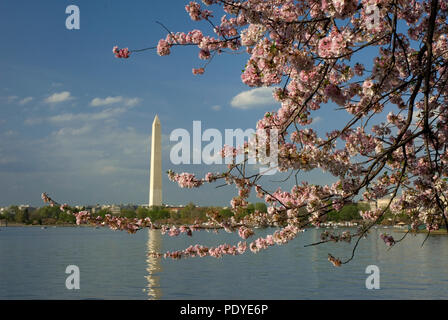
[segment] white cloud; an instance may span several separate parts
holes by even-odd
[[[93,106],[101,106],[113,104],[118,103],[123,101],[123,97],[119,96],[115,97],[107,97],[103,99],[99,98],[95,98],[91,101],[90,105]]]
[[[32,125],[39,124],[43,122],[49,122],[56,125],[66,125],[67,123],[78,122],[89,122],[105,120],[103,122],[107,123],[114,119],[113,118],[128,111],[128,109],[124,108],[112,108],[106,109],[96,113],[65,113],[53,116],[46,118],[28,118],[23,122],[27,125]]]
[[[148,129],[138,130],[131,127],[122,128],[122,121],[115,124],[108,124],[104,121],[94,122],[63,121],[54,128],[51,133],[43,137],[39,136],[23,137],[18,134],[7,139],[1,139],[7,129],[0,127],[0,178],[3,183],[0,187],[0,192],[4,195],[3,202],[22,202],[13,197],[18,191],[14,187],[21,187],[22,197],[36,205],[42,205],[38,195],[42,192],[47,191],[58,200],[73,204],[114,203],[147,203],[150,146],[151,140]],[[79,119],[84,117],[87,112],[80,115],[67,116],[63,119]],[[103,113],[95,112],[96,118],[114,114],[114,112]],[[51,124],[48,117],[40,117],[48,129],[47,124]],[[168,136],[162,135],[163,146],[170,140]],[[164,155],[168,158],[169,150],[164,150]],[[171,187],[166,185],[167,191]],[[178,190],[174,185],[172,189]],[[126,111],[130,109],[123,107]],[[114,118],[119,119],[119,115]]]
[[[320,116],[317,116],[313,118],[313,124],[317,123],[323,120],[322,119]]]
[[[130,107],[132,107],[140,103],[141,101],[141,99],[137,98],[133,98],[129,99],[126,99],[125,104],[125,106]]]
[[[100,112],[96,113],[77,113],[79,114],[67,113],[58,115],[48,118],[48,121],[55,123],[63,123],[75,121],[91,121],[106,120],[114,117],[127,111],[127,109],[123,108],[112,108],[110,109],[106,109]]]
[[[99,171],[101,174],[105,175],[109,174],[113,174],[117,172],[119,168],[116,167],[111,165],[106,165],[104,166],[100,166]]]
[[[128,107],[132,107],[140,103],[141,99],[137,98],[125,98],[121,96],[119,96],[113,97],[109,96],[105,98],[94,98],[90,103],[90,105],[95,107],[100,106],[104,106],[113,104],[122,103],[126,106]]]
[[[32,97],[27,97],[22,99],[18,102],[19,104],[20,105],[24,105],[33,100],[35,99]]]
[[[221,106],[219,105],[214,105],[213,107],[212,105],[212,110],[216,111],[220,111],[221,110]]]
[[[66,165],[76,170],[83,175],[99,174],[104,175],[113,175],[133,172],[141,175],[147,172],[147,163],[150,138],[147,133],[140,133],[132,128],[128,128],[122,129],[115,126],[95,126],[91,124],[86,124],[81,127],[65,127],[53,132],[53,133],[46,141],[47,147],[58,151],[57,159],[52,161],[61,161]]]
[[[232,99],[231,104],[232,107],[240,109],[248,109],[260,107],[264,106],[273,105],[277,103],[272,96],[272,92],[274,88],[270,87],[261,87],[263,88],[258,88],[242,92],[237,95]]]
[[[8,137],[11,136],[16,135],[17,133],[16,131],[10,130],[4,133],[4,135]]]
[[[18,96],[11,96],[7,97],[8,104],[9,103],[11,103],[18,99]]]
[[[11,164],[16,162],[17,160],[17,158],[13,156],[8,156],[8,155],[6,156],[0,156],[0,165]]]
[[[39,124],[43,122],[43,119],[41,118],[27,118],[26,120],[25,118],[24,124],[27,125],[32,125]]]
[[[412,117],[413,116],[411,125],[416,126],[421,119],[422,119],[423,115],[422,111],[420,110],[414,110],[413,113]]]
[[[83,127],[77,128],[72,128],[66,127],[62,128],[56,132],[53,132],[54,135],[61,136],[76,136],[85,134],[91,132],[93,128],[91,125],[84,125]]]
[[[55,104],[59,103],[73,99],[70,92],[66,91],[62,92],[53,94],[48,97],[44,100],[46,103]]]

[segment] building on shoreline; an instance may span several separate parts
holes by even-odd
[[[389,203],[392,197],[391,196],[387,196],[385,197],[384,197],[375,201],[360,201],[357,203],[368,205],[370,210],[373,210],[379,208],[386,208]],[[398,197],[397,197],[391,202],[393,203],[397,201],[398,199]]]

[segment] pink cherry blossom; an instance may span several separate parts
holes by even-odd
[[[113,48],[113,52],[117,58],[124,58],[126,59],[130,57],[130,53],[131,53],[128,48],[119,49],[118,46],[116,46]]]
[[[392,197],[384,208],[368,208],[360,212],[364,224],[357,232],[337,234],[322,233],[322,241],[349,241],[362,238],[387,212],[406,217],[414,230],[424,225],[429,232],[448,225],[448,149],[448,112],[446,107],[448,94],[448,44],[447,31],[448,5],[447,0],[409,1],[377,0],[328,0],[305,2],[288,0],[268,1],[204,0],[201,4],[191,0],[184,8],[193,21],[205,20],[209,30],[194,29],[188,32],[170,32],[158,42],[157,53],[161,56],[169,55],[174,47],[192,46],[198,49],[198,59],[216,62],[223,53],[246,53],[246,63],[236,68],[241,71],[241,81],[249,87],[274,87],[273,95],[275,102],[256,123],[257,135],[242,146],[224,146],[221,156],[231,158],[226,170],[200,178],[191,173],[168,171],[169,179],[184,188],[194,188],[213,182],[236,186],[237,190],[230,202],[234,216],[224,221],[209,216],[209,223],[215,227],[238,233],[243,240],[251,236],[254,226],[271,226],[277,228],[271,235],[260,237],[248,244],[229,245],[223,244],[210,248],[198,246],[157,255],[177,259],[190,256],[208,256],[219,257],[244,253],[247,248],[253,253],[294,240],[307,225],[319,226],[326,220],[331,210],[338,210],[362,197],[365,201],[376,201],[386,196]],[[291,188],[279,182],[273,189],[264,185],[261,174],[247,174],[247,162],[237,163],[235,156],[244,152],[257,141],[267,145],[269,138],[263,138],[259,131],[277,129],[280,133],[278,140],[278,171],[290,174]],[[268,213],[254,212],[237,221],[238,213],[246,211],[251,190],[268,205]],[[320,171],[332,176],[332,183],[303,182],[303,172]],[[109,217],[103,222],[114,228],[134,230],[135,222]],[[167,226],[161,230],[173,235],[192,229]],[[117,57],[128,58],[131,51],[114,47],[113,52]],[[328,261],[339,267],[352,259],[342,261],[329,254]],[[388,246],[396,241],[389,235],[381,235]],[[224,15],[214,19],[212,9],[224,10]],[[204,74],[205,66],[193,69],[193,75]],[[78,213],[80,222],[93,219],[86,214]],[[42,199],[51,205],[56,204],[44,193]],[[348,119],[343,125],[337,119]]]

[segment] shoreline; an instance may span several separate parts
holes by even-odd
[[[443,229],[438,229],[440,230],[436,230],[429,232],[431,236],[432,235],[448,235],[448,234],[447,230]],[[428,234],[428,231],[425,229],[421,230],[413,231],[409,231],[409,235],[410,234]],[[408,230],[404,229],[395,229],[394,231],[402,233],[404,233],[408,232]]]

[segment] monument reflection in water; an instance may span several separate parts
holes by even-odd
[[[162,271],[161,264],[161,259],[153,256],[148,253],[155,252],[161,252],[161,234],[158,230],[154,230],[148,229],[147,255],[147,269],[148,274],[146,277],[148,283],[146,290],[149,300],[156,300],[161,299],[162,295],[162,291],[160,287],[160,277],[158,274]]]
[[[162,157],[161,134],[161,125],[158,117],[156,114],[152,126],[151,160],[150,171],[150,178],[149,199],[148,206],[162,206]],[[160,299],[162,294],[159,281],[160,281],[158,273],[161,273],[161,259],[148,254],[152,252],[161,252],[161,235],[160,231],[148,229],[147,256],[147,266],[148,275],[146,276],[148,283],[146,290],[148,294],[149,299],[153,300]]]

